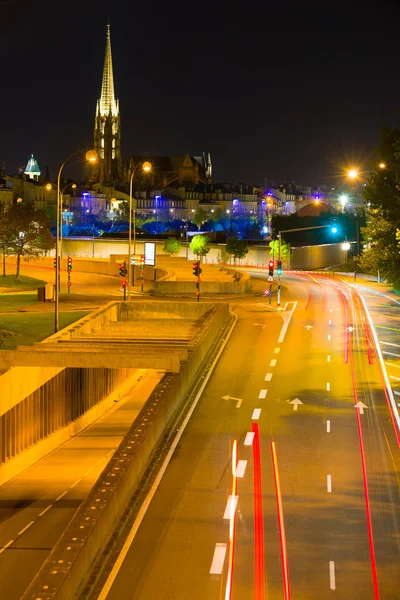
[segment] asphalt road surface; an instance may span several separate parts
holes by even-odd
[[[284,311],[277,311],[276,299],[255,299],[232,307],[239,319],[139,526],[123,548],[118,549],[119,557],[98,600],[111,600],[195,600],[229,598],[319,600],[332,597],[344,600],[400,600],[400,531],[398,410],[396,396],[386,391],[384,373],[366,307],[357,293],[341,281],[303,276],[285,278]],[[388,372],[392,382],[400,382],[400,346],[390,337],[382,345],[385,360],[393,365]],[[387,327],[393,312],[398,319],[398,306],[382,307],[383,299],[366,298],[380,327]]]

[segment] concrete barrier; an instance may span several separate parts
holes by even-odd
[[[184,403],[195,376],[207,354],[225,330],[229,322],[229,309],[228,304],[209,305],[204,325],[190,345],[189,359],[183,364],[180,373],[165,376],[155,389],[88,496],[78,509],[61,538],[52,551],[21,600],[69,600],[77,598],[88,578],[93,565],[111,536],[116,525],[132,496],[138,487],[142,476],[163,437]]]

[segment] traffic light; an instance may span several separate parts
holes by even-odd
[[[330,219],[330,227],[331,233],[337,233],[339,228],[338,225],[337,219],[338,218],[334,217]]]
[[[68,271],[71,271],[72,269],[72,258],[70,257],[68,257]]]
[[[54,263],[53,261],[54,266],[55,270],[57,266],[57,258],[54,258]]]
[[[126,281],[124,278],[122,281],[122,288],[126,288]]]
[[[143,255],[141,255],[140,260],[140,269],[144,269],[145,267],[145,256]]]
[[[278,260],[277,263],[277,269],[276,271],[278,276],[282,275],[282,261]]]
[[[268,264],[269,270],[269,276],[273,276],[274,270],[274,261],[272,260],[270,260]]]
[[[126,264],[125,262],[121,264],[119,264],[119,273],[121,277],[125,277],[125,276],[127,272],[126,268]]]
[[[196,263],[193,263],[193,274],[194,276],[198,276],[199,263],[198,262],[194,262]]]

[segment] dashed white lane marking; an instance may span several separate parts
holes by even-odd
[[[396,347],[400,348],[400,345],[398,344],[388,342],[380,340],[379,339],[379,343],[382,344]]]
[[[330,584],[330,588],[331,590],[335,590],[336,589],[335,574],[335,565],[334,561],[329,561],[329,570]]]
[[[82,482],[82,478],[81,478],[77,480],[70,486],[70,490],[71,489],[77,485],[81,480]]]
[[[251,446],[253,443],[253,441],[255,434],[254,432],[247,432],[246,435],[244,442],[244,445],[249,446]]]
[[[267,393],[267,389],[261,389],[258,397],[260,399],[264,399],[266,397]]]
[[[60,500],[66,493],[67,495],[67,491],[63,492],[55,501],[56,502]]]
[[[278,354],[280,351],[280,347],[278,347],[274,349],[274,353]]]
[[[327,357],[327,361],[330,362],[330,358],[331,358],[329,354]]]
[[[115,452],[115,449],[113,449],[109,451],[106,455],[107,456],[108,456]]]
[[[390,378],[395,380],[400,381],[400,377],[390,375]]]
[[[400,368],[400,365],[399,365],[385,361],[385,364],[390,367],[399,368]]]
[[[258,408],[253,410],[253,413],[251,418],[254,420],[256,420],[260,418],[261,409]]]
[[[11,539],[13,540],[11,540],[1,548],[0,549],[0,554],[4,552],[4,550],[6,550],[15,540]]]
[[[327,477],[327,492],[330,493],[332,492],[332,484],[331,475],[328,474]]]
[[[277,361],[276,359],[272,359],[270,362],[269,366],[272,367],[276,366]]]
[[[327,382],[326,387],[327,387],[327,391],[330,391],[330,384],[331,383]]]
[[[226,519],[230,519],[232,514],[236,511],[237,504],[238,500],[238,496],[236,495],[234,496],[230,495],[228,499],[226,507],[223,518]]]
[[[100,464],[105,460],[106,460],[104,456],[103,458],[101,458],[97,463],[96,462],[94,466],[96,466]]]
[[[210,570],[210,574],[220,574],[222,573],[227,547],[227,543],[216,543],[214,553]]]
[[[333,311],[333,309],[330,309],[330,313],[334,312]]]
[[[271,381],[272,377],[272,373],[267,373],[265,377],[265,381]]]
[[[400,354],[398,354],[390,352],[383,350],[382,349],[382,354],[392,356],[398,357],[399,359],[400,355]]]
[[[22,535],[34,522],[35,521],[32,521],[26,525],[19,533],[18,531],[18,535]]]
[[[91,473],[94,469],[94,467],[90,468],[84,475],[84,477]]]
[[[331,335],[328,335],[328,341],[332,340],[331,339]]]
[[[239,478],[243,478],[247,464],[247,460],[239,460],[236,467],[236,477]]]
[[[328,432],[329,434],[331,429],[330,426],[330,420],[327,420],[326,427],[327,434]]]
[[[53,504],[49,505],[39,514],[39,517],[43,516],[53,505]]]
[[[331,325],[332,321],[330,320],[329,319],[328,324]]]
[[[393,393],[396,395],[400,395],[400,392],[395,390],[393,390]]]

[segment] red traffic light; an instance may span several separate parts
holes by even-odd
[[[272,260],[270,260],[269,263],[269,268],[272,269],[273,269],[274,265],[274,261]]]
[[[126,280],[122,280],[122,287],[125,288],[126,286]]]

